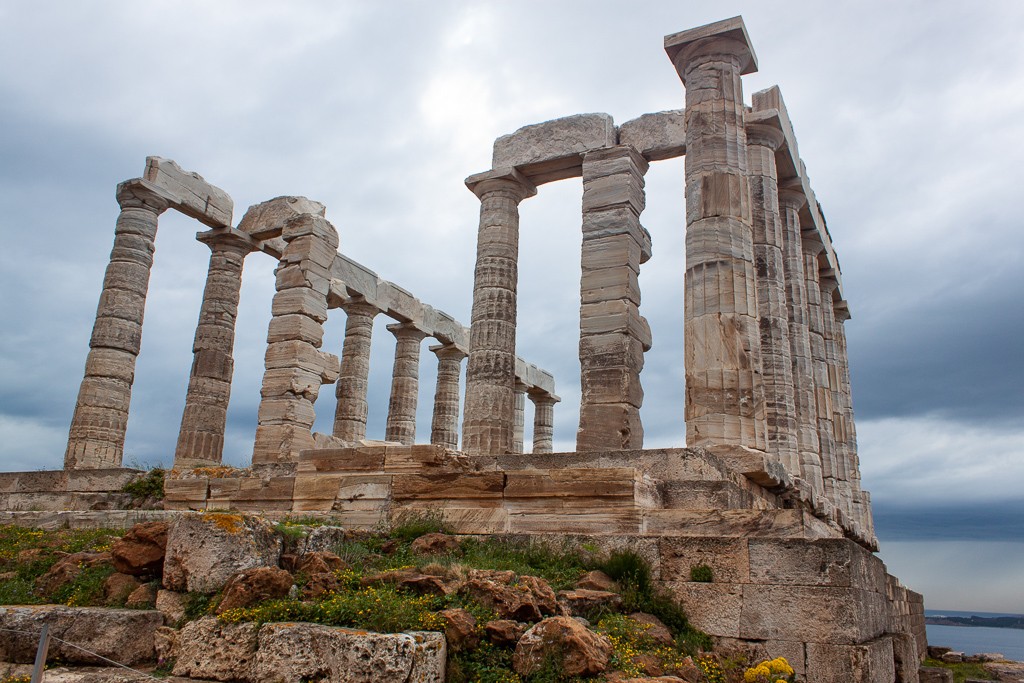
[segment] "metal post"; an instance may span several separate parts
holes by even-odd
[[[33,670],[31,676],[30,683],[42,683],[43,679],[43,674],[50,640],[48,624],[44,624],[40,634],[40,638]]]

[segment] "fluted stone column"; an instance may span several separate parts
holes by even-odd
[[[794,476],[801,476],[793,379],[783,253],[783,232],[779,206],[775,151],[782,145],[784,137],[780,127],[764,124],[748,124],[747,130],[752,200],[752,217],[762,365],[768,450]]]
[[[783,243],[786,295],[794,393],[797,423],[797,438],[800,461],[800,477],[819,495],[824,491],[818,430],[809,324],[807,283],[805,275],[799,211],[807,201],[802,191],[784,188],[778,191],[783,229]]]
[[[511,451],[513,436],[517,281],[518,277],[519,203],[537,192],[529,180],[513,169],[502,169],[475,175],[466,180],[467,186],[481,199],[481,206],[474,285],[462,450],[471,454],[501,454]]]
[[[846,417],[843,405],[844,401],[841,386],[839,353],[836,331],[837,326],[834,313],[833,296],[838,287],[838,281],[832,269],[825,269],[819,272],[819,282],[821,289],[823,329],[828,388],[831,397],[832,415],[831,421],[836,459],[835,488],[838,496],[837,507],[841,508],[847,516],[848,522],[852,520],[852,493],[849,474],[850,458],[849,445],[847,441]]]
[[[844,419],[845,446],[844,453],[847,459],[847,471],[852,493],[852,507],[854,519],[864,533],[870,536],[873,532],[870,517],[870,511],[861,487],[861,480],[852,399],[847,342],[845,331],[845,322],[851,318],[847,301],[841,300],[834,303],[835,327],[835,334],[839,375],[840,394]]]
[[[224,438],[233,371],[233,352],[238,305],[245,257],[253,249],[251,241],[229,232],[201,233],[198,239],[210,246],[211,254],[205,289],[193,346],[194,357],[174,460],[174,468],[179,470],[205,466],[216,466],[222,462]]]
[[[554,405],[559,399],[551,394],[540,392],[530,392],[528,395],[534,406],[533,445],[532,453],[551,453],[553,446]]]
[[[527,391],[527,386],[517,381],[514,387],[514,412],[513,441],[511,453],[524,453],[525,431],[525,407]]]
[[[379,309],[360,298],[340,305],[347,315],[340,376],[336,386],[337,403],[332,435],[349,444],[355,444],[365,439],[368,414],[368,404],[367,399],[369,368],[374,317],[379,313]]]
[[[65,469],[121,467],[136,360],[140,349],[145,304],[154,251],[159,215],[168,208],[167,200],[155,192],[140,178],[119,184],[116,198],[122,210],[116,222],[114,242],[99,301],[84,373],[71,423],[65,457]]]
[[[686,202],[687,212],[684,322],[687,446],[735,445],[762,449],[766,447],[764,396],[762,387],[747,152],[741,74],[756,71],[756,63],[741,20],[737,18],[666,37],[666,49],[686,89]]]
[[[818,255],[825,249],[819,239],[815,238],[802,240],[807,298],[808,324],[818,437],[824,489],[826,496],[834,506],[839,506],[839,498],[836,486],[838,471],[834,433],[832,422],[833,411],[824,333],[823,307],[819,275]]]
[[[389,408],[386,427],[386,440],[408,445],[414,444],[416,435],[416,412],[418,399],[420,346],[427,333],[406,322],[386,326],[396,336],[396,347]]]
[[[438,358],[438,367],[431,432],[431,443],[453,450],[457,450],[459,439],[458,429],[461,362],[467,355],[453,344],[443,344],[428,347]]]
[[[644,352],[651,348],[651,335],[647,321],[638,313],[641,298],[638,278],[640,265],[650,257],[650,237],[638,220],[645,205],[644,177],[649,165],[633,147],[624,145],[585,154],[582,165],[583,195],[580,332],[581,399],[577,451],[621,449],[634,450],[643,448],[643,430],[640,414],[643,398],[640,376],[644,363]]]

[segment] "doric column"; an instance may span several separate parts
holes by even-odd
[[[367,394],[373,323],[374,317],[379,313],[379,309],[360,298],[340,305],[347,315],[340,376],[336,386],[337,404],[332,434],[346,443],[355,444],[365,439],[368,411]]]
[[[527,386],[517,381],[514,386],[514,410],[513,441],[511,453],[524,453],[525,429],[525,407],[527,391]]]
[[[764,396],[762,387],[747,152],[741,74],[756,71],[756,63],[741,20],[737,18],[667,37],[665,47],[686,89],[686,204],[687,210],[684,326],[687,446],[736,445],[762,449],[766,447]]]
[[[783,255],[783,232],[779,206],[775,152],[782,144],[784,138],[776,116],[769,120],[775,124],[747,124],[747,131],[752,201],[752,216],[762,367],[768,447],[769,452],[778,459],[792,476],[801,476],[796,414]]]
[[[469,454],[502,454],[510,451],[513,437],[516,313],[518,268],[519,202],[537,193],[534,185],[514,169],[501,169],[476,175],[467,179],[466,184],[481,199],[481,207],[474,284],[462,449]]]
[[[174,468],[179,470],[205,466],[216,466],[222,462],[225,429],[232,382],[235,328],[245,256],[252,250],[252,242],[230,232],[216,231],[200,234],[198,238],[210,247],[211,253],[207,279],[193,346],[194,357],[174,460]]]
[[[408,445],[414,444],[416,435],[416,413],[418,398],[418,379],[421,341],[426,337],[425,332],[408,323],[399,323],[386,326],[396,336],[396,347],[393,374],[386,429],[386,440]]]
[[[825,352],[828,369],[828,387],[832,401],[832,424],[836,458],[836,486],[839,496],[838,506],[845,512],[849,521],[853,519],[852,490],[849,473],[851,454],[848,439],[841,374],[839,345],[837,337],[837,326],[834,308],[834,296],[839,284],[834,271],[827,268],[818,273],[822,296],[823,334],[825,345]]]
[[[825,249],[818,238],[802,240],[807,300],[808,324],[818,437],[824,489],[826,496],[834,506],[839,506],[836,484],[838,473],[834,432],[832,423],[833,411],[824,333],[823,306],[819,274],[818,255]]]
[[[845,446],[844,453],[847,459],[847,470],[853,498],[852,505],[855,520],[864,532],[869,535],[873,533],[868,499],[862,490],[852,400],[847,342],[845,331],[845,322],[851,318],[847,301],[841,300],[834,303],[835,327],[835,334],[839,375],[840,394],[844,419]]]
[[[460,385],[461,363],[467,354],[453,344],[443,344],[428,347],[438,358],[438,367],[431,432],[431,443],[453,450],[458,450],[459,389]]]
[[[559,399],[555,396],[542,392],[532,392],[528,394],[534,405],[533,453],[551,453],[553,446],[554,405]]]
[[[140,178],[119,184],[116,198],[122,210],[116,222],[114,242],[100,297],[84,374],[71,423],[65,458],[65,469],[121,467],[136,359],[140,349],[145,304],[153,258],[159,215],[168,208],[168,202]]]
[[[649,165],[632,147],[625,145],[586,154],[583,159],[583,231],[579,354],[581,370],[581,400],[577,450],[642,449],[643,431],[640,414],[643,397],[640,375],[644,362],[644,352],[651,347],[650,328],[639,312],[640,294],[638,276],[641,263],[649,257],[650,236],[641,225],[639,217],[645,205],[644,177]]]
[[[779,197],[783,229],[783,242],[786,297],[797,425],[797,437],[800,461],[800,475],[818,495],[824,492],[818,430],[809,324],[807,281],[806,282],[799,212],[807,200],[803,192],[784,188],[779,190]]]

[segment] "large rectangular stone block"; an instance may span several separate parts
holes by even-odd
[[[619,144],[632,146],[648,161],[662,160],[682,156],[686,150],[685,133],[685,111],[680,109],[642,115],[619,126]]]
[[[880,592],[884,590],[884,565],[879,559],[857,544],[847,539],[825,539],[812,541],[753,538],[750,542],[750,576],[752,582],[766,584],[851,587]]]
[[[895,683],[895,665],[891,638],[885,636],[863,644],[841,645],[817,642],[806,642],[806,665],[808,683]]]
[[[741,585],[724,583],[705,583],[666,581],[667,572],[662,568],[662,586],[677,600],[684,610],[691,624],[711,635],[732,638],[740,638],[743,590]]]
[[[233,200],[225,191],[207,182],[198,173],[185,171],[172,160],[150,155],[146,160],[144,180],[156,188],[159,194],[167,198],[175,209],[213,228],[232,226]]]
[[[749,582],[749,561],[746,538],[716,538],[664,537],[658,540],[662,559],[662,579],[683,582],[690,580],[691,569],[698,565],[706,565],[712,569],[713,582],[738,584]]]
[[[385,461],[385,446],[361,446],[361,447],[317,449],[300,453],[297,471],[301,473],[305,472],[330,473],[383,471]]]
[[[564,533],[567,529],[577,533],[598,535],[607,534],[635,534],[640,532],[640,512],[633,509],[625,509],[597,512],[584,512],[576,513],[564,512],[548,513],[514,512],[509,513],[509,533],[542,533],[547,534]]]
[[[504,485],[504,475],[498,471],[477,473],[404,474],[393,474],[392,495],[397,502],[413,499],[426,500],[460,500],[464,499],[491,500],[497,505],[501,498]]]
[[[612,118],[606,114],[580,114],[524,127],[511,134],[499,137],[494,144],[491,168],[514,168],[530,178],[536,184],[564,178],[579,176],[582,170],[582,157],[587,152],[616,145],[616,132]]]
[[[856,644],[878,637],[886,628],[888,605],[884,595],[860,589],[823,586],[789,586],[748,584],[743,587],[743,608],[740,632],[740,637],[751,639],[795,639],[837,644]]]

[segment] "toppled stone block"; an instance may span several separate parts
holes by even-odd
[[[163,582],[164,587],[172,590],[211,592],[219,590],[235,573],[260,566],[277,566],[283,543],[267,522],[257,518],[225,513],[206,513],[180,517],[171,524],[168,535]]]
[[[578,621],[569,617],[558,616],[545,619],[531,628],[522,636],[517,644],[513,658],[513,666],[516,672],[525,676],[536,672],[550,659],[554,659],[558,670],[565,676],[592,676],[603,672],[607,667],[612,650],[611,642],[604,636],[590,631]]]

